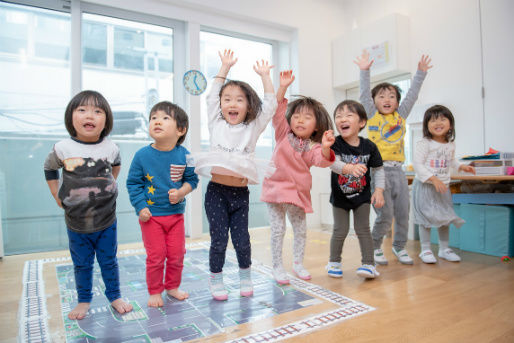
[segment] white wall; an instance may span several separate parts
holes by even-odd
[[[416,70],[418,60],[422,54],[430,54],[434,66],[430,71],[424,83],[413,114],[421,120],[425,108],[436,103],[448,106],[456,117],[457,147],[457,155],[481,154],[487,151],[489,147],[505,151],[514,151],[514,116],[509,109],[508,101],[513,95],[514,68],[511,67],[511,60],[514,55],[514,40],[511,36],[514,31],[514,22],[511,18],[514,13],[514,0],[386,0],[347,0],[342,3],[344,29],[341,35],[359,27],[363,27],[393,13],[399,13],[409,17],[409,44],[410,64],[412,73]],[[344,91],[336,95],[336,102],[345,98]],[[321,189],[323,193],[330,193],[330,186]],[[485,99],[482,98],[482,83],[485,89]],[[323,223],[332,223],[331,218],[327,218]]]
[[[484,153],[491,146],[500,150],[514,151],[513,118],[507,102],[512,97],[514,73],[509,61],[514,53],[514,41],[511,36],[514,31],[514,23],[511,19],[514,9],[514,2],[509,0],[486,0],[480,2],[483,15],[484,50],[485,100],[481,96],[482,88],[481,39],[479,1],[475,0],[409,0],[349,0],[343,3],[345,31],[364,25],[392,13],[400,13],[410,17],[410,48],[412,72],[416,70],[417,62],[422,54],[430,54],[434,67],[430,70],[420,93],[418,104],[440,103],[450,107],[456,119],[457,145],[457,155]]]
[[[484,71],[484,80],[485,96],[484,100],[485,118],[485,135],[486,149],[490,146],[500,150],[509,151],[514,151],[514,116],[510,110],[512,98],[514,91],[514,69],[512,65],[512,59],[514,55],[514,22],[511,18],[514,14],[514,0],[482,0],[480,4],[482,16],[482,31]]]

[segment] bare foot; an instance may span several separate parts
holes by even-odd
[[[158,294],[154,294],[150,295],[148,302],[148,306],[151,307],[162,307],[164,304],[161,294],[160,293]]]
[[[111,306],[119,313],[121,314],[126,313],[132,311],[133,308],[132,305],[126,302],[121,298],[119,298],[111,302]]]
[[[68,314],[68,318],[72,320],[80,320],[84,318],[87,314],[88,310],[90,306],[90,303],[78,303],[76,307],[70,312]]]
[[[184,300],[188,298],[189,296],[189,294],[188,293],[177,288],[175,289],[166,290],[167,294],[172,297],[176,298],[178,300]]]

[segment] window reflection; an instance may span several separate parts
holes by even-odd
[[[85,13],[83,17],[83,42],[82,47],[83,57],[83,89],[94,89],[102,93],[108,100],[113,110],[114,124],[111,135],[116,138],[121,136],[125,139],[148,139],[148,113],[153,105],[162,100],[173,101],[173,29],[93,14]]]
[[[56,135],[64,133],[63,115],[65,107],[70,95],[70,66],[69,62],[70,42],[70,18],[69,14],[17,5],[0,3],[0,79],[8,81],[0,83],[0,116],[2,124],[0,128],[0,134],[9,135],[30,135],[37,134]]]
[[[43,161],[57,141],[68,136],[63,120],[65,108],[71,97],[70,66],[70,51],[71,19],[69,13],[65,13],[0,2],[0,79],[9,81],[0,83],[0,200],[3,237],[6,255],[67,248],[68,243],[62,210],[53,201],[43,175]],[[118,227],[124,232],[118,239],[120,243],[140,241],[140,229],[124,185],[130,162],[135,152],[149,141],[147,130],[149,109],[157,102],[163,100],[173,100],[173,29],[85,13],[82,18],[82,89],[93,89],[102,93],[108,100],[113,110],[114,126],[111,136],[120,147],[122,158],[122,168],[118,180],[119,194],[117,202]]]

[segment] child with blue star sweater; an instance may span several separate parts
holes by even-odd
[[[180,107],[169,102],[165,101],[157,104],[151,109],[149,120],[149,133],[155,142],[141,149],[135,154],[131,164],[127,180],[127,187],[131,202],[134,207],[139,218],[144,245],[147,253],[146,266],[146,277],[149,295],[148,307],[160,307],[164,305],[161,293],[166,290],[167,295],[183,301],[189,294],[179,289],[185,252],[185,234],[184,224],[185,196],[197,187],[198,179],[193,167],[188,164],[188,150],[181,145],[185,138],[188,128],[188,116]]]

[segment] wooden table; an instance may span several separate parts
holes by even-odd
[[[481,175],[459,174],[451,175],[451,180],[458,181],[478,181],[484,183],[495,183],[503,181],[514,181],[514,175]],[[406,175],[409,185],[411,184],[415,176],[414,172],[407,172]]]
[[[509,181],[514,181],[514,175],[477,175],[461,174],[457,174],[455,175],[451,175],[451,179],[453,180],[472,181],[480,181],[486,183],[492,182]]]

